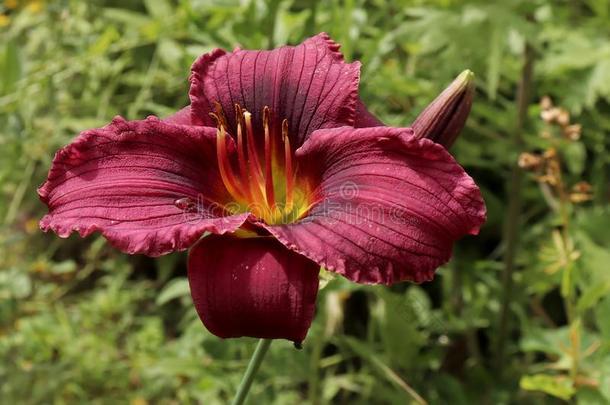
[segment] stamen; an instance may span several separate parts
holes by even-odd
[[[215,117],[217,121],[217,125],[220,125],[226,128],[228,128],[228,124],[221,105],[218,101],[213,102],[215,109],[215,113],[211,113],[210,114],[210,115],[214,114]]]
[[[221,125],[220,123],[220,119],[217,114],[213,112],[209,112],[208,114],[216,123],[217,129]]]
[[[284,162],[281,161],[281,150],[274,149],[279,146],[277,134],[271,124],[271,111],[268,106],[263,107],[262,126],[264,133],[264,155],[258,153],[253,131],[252,114],[235,103],[235,128],[236,134],[237,162],[233,162],[233,157],[229,156],[227,142],[232,141],[228,132],[227,120],[220,103],[214,102],[214,111],[209,114],[217,122],[216,152],[221,180],[237,207],[227,208],[227,213],[249,211],[269,224],[274,224],[297,221],[313,206],[306,189],[295,188],[296,180],[287,118],[281,121],[281,133],[284,150]],[[175,202],[176,206],[191,209],[190,200],[180,199]],[[278,187],[277,195],[274,184],[274,177]],[[280,185],[285,180],[285,191]],[[264,157],[264,162],[259,161]],[[277,168],[277,173],[272,173]]]
[[[273,209],[275,206],[275,200],[273,183],[272,164],[272,158],[271,141],[269,131],[270,112],[268,107],[265,105],[263,113],[264,141],[265,169],[265,185],[266,197],[269,207]]]
[[[245,121],[247,141],[248,157],[248,161],[250,170],[253,178],[254,178],[256,185],[258,185],[261,193],[265,193],[264,184],[264,180],[260,163],[258,158],[256,145],[254,140],[253,131],[251,120],[251,115],[248,111],[244,111],[243,116]]]
[[[247,165],[243,140],[242,126],[243,120],[243,112],[241,108],[238,104],[235,104],[235,113],[237,124],[237,142],[238,164],[239,165],[241,181],[246,183],[244,190],[246,195],[251,198],[252,192],[248,174]]]
[[[292,154],[288,132],[288,122],[286,118],[282,122],[282,139],[284,143],[285,172],[286,184],[286,203],[285,212],[289,212],[292,210],[293,202],[293,196],[294,182],[292,162]]]
[[[240,190],[241,188],[232,168],[228,157],[226,145],[226,133],[224,128],[221,124],[217,131],[217,155],[218,165],[221,177],[222,180],[227,190],[235,200],[242,200],[243,196]]]

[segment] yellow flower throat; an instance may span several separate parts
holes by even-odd
[[[251,113],[235,104],[237,158],[232,160],[227,147],[228,142],[227,121],[219,103],[216,103],[216,112],[210,114],[217,122],[216,148],[219,172],[224,185],[233,200],[224,207],[230,214],[249,212],[269,224],[279,224],[295,222],[306,214],[311,204],[311,187],[305,179],[296,177],[297,169],[288,132],[288,121],[284,119],[281,125],[281,143],[276,139],[270,126],[271,116],[270,109],[265,105],[263,112],[264,149],[260,155],[255,140]]]

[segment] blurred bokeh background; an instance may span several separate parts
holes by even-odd
[[[224,404],[232,397],[255,345],[254,339],[220,340],[204,330],[193,308],[185,275],[185,254],[175,254],[157,259],[120,254],[99,237],[61,239],[38,231],[38,220],[45,211],[35,192],[45,177],[54,153],[83,129],[102,126],[118,113],[131,120],[153,114],[164,117],[187,104],[189,66],[197,56],[216,47],[271,48],[326,30],[340,44],[347,59],[363,61],[360,93],[372,112],[391,125],[405,126],[464,68],[476,72],[477,95],[470,119],[452,152],[482,188],[488,208],[488,220],[480,235],[459,241],[452,262],[440,269],[435,281],[423,285],[361,286],[333,277],[319,295],[317,316],[301,351],[285,341],[274,342],[251,391],[250,404],[512,404],[610,404],[610,215],[609,202],[610,94],[610,2],[606,0],[508,0],[504,1],[410,0],[157,0],[29,1],[0,0],[0,404]]]

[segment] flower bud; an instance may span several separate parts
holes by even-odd
[[[416,137],[421,138],[428,138],[448,148],[452,145],[455,140],[464,126],[470,111],[474,94],[474,74],[469,70],[465,70],[430,104],[423,111],[416,119],[412,125]]]

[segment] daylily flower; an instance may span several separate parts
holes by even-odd
[[[358,283],[390,284],[402,281],[424,282],[432,279],[436,268],[450,260],[453,242],[467,234],[476,234],[485,218],[485,207],[477,186],[442,145],[425,138],[448,130],[452,141],[462,127],[471,104],[470,76],[461,78],[460,84],[423,112],[414,129],[386,127],[366,110],[358,95],[360,63],[345,63],[336,43],[322,33],[295,47],[286,46],[271,51],[215,50],[199,58],[192,66],[190,95],[191,105],[165,120],[152,117],[134,122],[119,117],[103,128],[87,130],[56,154],[46,182],[38,189],[50,212],[40,221],[43,230],[52,230],[64,238],[76,230],[82,237],[98,231],[123,253],[157,256],[189,248],[188,273],[194,305],[207,329],[222,338],[246,336],[289,339],[299,343],[305,338],[314,313],[320,266]],[[470,91],[462,107],[454,95]]]

